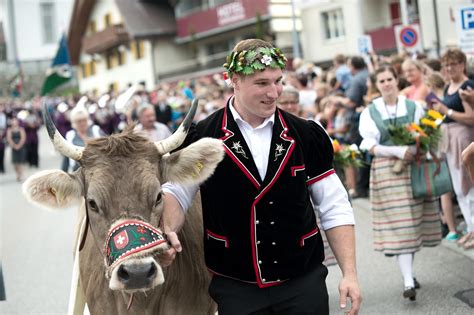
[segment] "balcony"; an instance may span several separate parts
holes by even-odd
[[[102,53],[112,48],[128,43],[129,39],[129,35],[124,26],[122,25],[113,25],[107,27],[103,30],[99,32],[92,34],[88,36],[83,39],[83,48],[85,53],[89,54]]]

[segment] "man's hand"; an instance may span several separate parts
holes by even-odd
[[[354,277],[343,277],[339,285],[340,303],[340,308],[344,310],[347,306],[347,300],[349,297],[351,306],[349,310],[345,311],[345,315],[358,315],[362,298],[357,279]]]
[[[162,266],[165,267],[169,266],[173,262],[175,258],[177,253],[181,252],[182,250],[181,244],[176,233],[174,232],[165,232],[167,238],[170,245],[170,248],[166,251],[160,254],[159,259]]]
[[[177,254],[182,251],[181,243],[178,238],[177,233],[181,228],[184,222],[185,217],[182,209],[179,203],[176,199],[172,194],[164,194],[164,208],[163,213],[161,219],[161,223],[162,229],[166,236],[170,245],[169,249],[159,255],[159,259],[162,266],[166,267],[170,265],[174,260]]]

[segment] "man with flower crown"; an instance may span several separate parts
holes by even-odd
[[[277,108],[277,100],[282,91],[282,73],[287,61],[283,53],[268,42],[257,39],[248,39],[237,43],[224,65],[234,91],[226,106],[191,128],[183,147],[203,137],[221,138],[226,155],[210,178],[199,187],[185,187],[170,183],[163,184],[165,205],[162,224],[172,248],[161,256],[162,264],[170,264],[182,248],[176,234],[185,220],[185,212],[200,188],[204,226],[204,247],[206,264],[213,276],[209,289],[210,296],[217,302],[219,314],[328,314],[329,310],[326,284],[327,268],[323,265],[324,251],[320,232],[316,222],[315,208],[319,211],[321,222],[342,271],[342,279],[339,286],[341,308],[347,308],[347,314],[358,314],[361,300],[355,265],[355,244],[353,211],[344,188],[333,168],[333,151],[331,141],[323,129],[316,123],[299,118]]]

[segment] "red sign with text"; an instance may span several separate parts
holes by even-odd
[[[178,37],[185,37],[196,34],[244,22],[244,21],[256,18],[257,15],[263,16],[269,14],[268,4],[268,0],[241,0],[239,1],[235,1],[205,10],[197,12],[191,14],[177,19]]]

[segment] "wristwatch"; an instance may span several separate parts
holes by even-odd
[[[453,113],[453,109],[448,109],[447,114],[448,117],[451,117]]]

